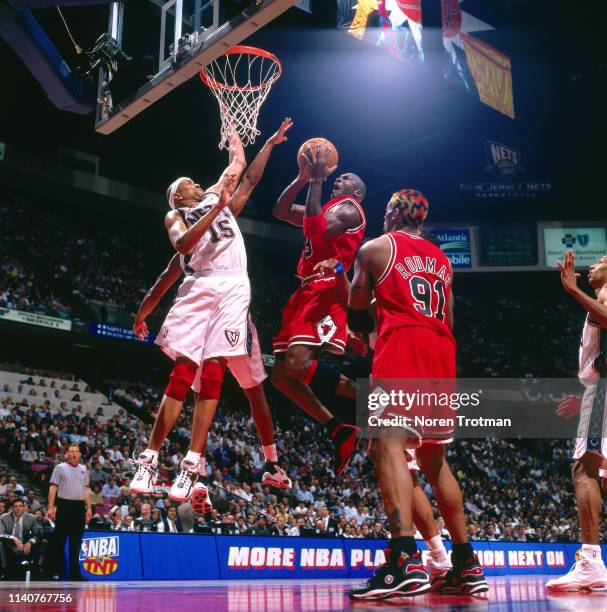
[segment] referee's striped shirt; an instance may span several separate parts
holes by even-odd
[[[89,484],[89,478],[88,469],[80,463],[75,466],[67,462],[63,462],[55,466],[50,479],[50,483],[58,486],[57,497],[66,500],[72,500],[85,501],[85,491]]]

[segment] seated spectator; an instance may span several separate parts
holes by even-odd
[[[141,505],[141,513],[139,517],[135,519],[135,529],[138,531],[147,532],[155,530],[155,526],[158,521],[154,521],[151,515],[151,508],[149,503],[145,503]]]
[[[101,485],[98,483],[93,483],[90,488],[90,498],[92,506],[95,506],[103,504],[103,496],[101,492]]]
[[[120,496],[120,488],[116,484],[114,478],[109,478],[108,482],[104,484],[101,491],[103,498],[116,499]]]
[[[167,515],[159,521],[156,525],[156,529],[158,532],[173,533],[183,533],[183,527],[179,518],[177,515],[177,508],[174,506],[170,506],[167,511]]]
[[[254,525],[249,529],[248,534],[251,535],[270,535],[270,532],[267,526],[267,522],[265,516],[261,514],[259,514]]]
[[[41,574],[44,560],[44,549],[46,542],[43,537],[40,527],[34,515],[25,512],[25,503],[20,499],[14,501],[10,512],[5,513],[0,516],[0,579],[5,580],[8,576],[13,574],[17,564],[34,565]]]
[[[38,510],[42,508],[42,504],[36,499],[35,491],[30,489],[27,493],[26,498],[25,496],[24,501],[27,505],[30,513],[34,514]]]

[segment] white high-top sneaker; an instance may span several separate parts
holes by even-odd
[[[130,492],[136,494],[150,494],[154,492],[154,486],[156,483],[158,469],[157,468],[157,463],[153,461],[153,456],[149,455],[144,452],[139,455],[136,459],[128,459],[131,464],[137,465],[137,469],[134,476],[129,485]]]
[[[169,499],[179,502],[183,502],[189,499],[194,485],[198,480],[200,465],[199,463],[194,463],[184,460],[181,463],[181,469],[169,492]]]
[[[602,561],[582,557],[574,564],[569,572],[565,575],[548,581],[546,584],[547,589],[552,590],[571,591],[597,589],[602,589],[607,587],[607,569]]]

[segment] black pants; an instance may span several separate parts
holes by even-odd
[[[79,554],[84,531],[86,510],[84,501],[65,500],[59,498],[57,501],[55,530],[53,536],[53,549],[51,557],[51,573],[63,574],[64,565],[64,550],[66,541],[69,537],[69,575],[72,580],[80,577]]]
[[[23,552],[19,551],[12,541],[2,539],[0,542],[0,559],[1,573],[7,575],[13,575],[16,563],[25,560],[30,561],[39,573],[41,571],[44,561],[44,549],[46,544],[46,540],[40,539],[31,546],[30,554],[26,556]]]

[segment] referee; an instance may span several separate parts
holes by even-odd
[[[55,466],[50,481],[48,500],[48,517],[55,522],[54,543],[51,558],[51,572],[53,580],[58,580],[64,568],[64,552],[66,540],[69,537],[69,570],[70,580],[82,581],[86,579],[80,574],[79,554],[85,525],[92,517],[89,484],[89,476],[87,468],[80,464],[80,450],[78,444],[73,443],[68,446],[67,461]]]

